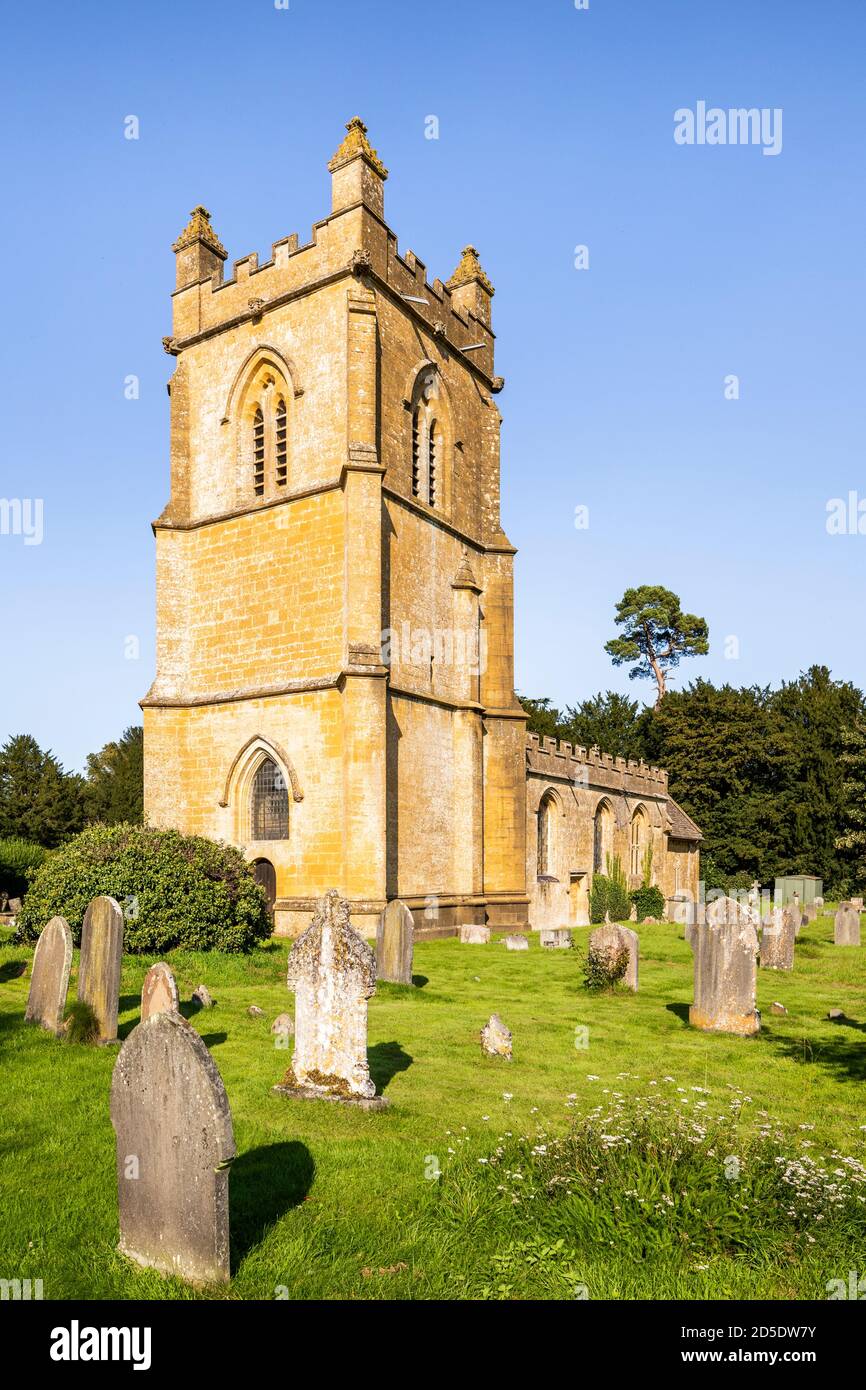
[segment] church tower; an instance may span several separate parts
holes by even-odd
[[[383,216],[386,170],[356,117],[331,161],[332,209],[304,246],[295,234],[275,243],[267,263],[247,255],[224,277],[226,255],[205,208],[198,206],[177,241],[171,337],[171,499],[154,525],[157,560],[157,673],[144,702],[146,814],[149,822],[240,844],[273,898],[276,930],[293,934],[307,925],[314,900],[333,886],[350,900],[357,929],[371,935],[386,901],[398,896],[412,908],[418,933],[447,931],[464,921],[517,926],[527,922],[525,717],[513,690],[513,549],[500,526],[499,425],[491,311],[493,288],[472,245],[466,247],[450,280],[427,283],[424,265],[409,250],[402,254]]]

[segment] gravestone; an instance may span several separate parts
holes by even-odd
[[[481,1045],[484,1053],[491,1056],[501,1056],[512,1061],[513,1036],[498,1014],[494,1013],[488,1022],[481,1030]]]
[[[111,1087],[111,1119],[115,1131],[120,1224],[119,1252],[142,1265],[198,1283],[227,1282],[230,1274],[228,1168],[236,1153],[229,1105],[221,1077],[200,1035],[176,1012],[156,1012],[139,1024],[125,1041],[115,1064]]]
[[[823,910],[824,904],[824,898],[818,895],[814,900],[814,904],[819,910]]]
[[[695,1027],[705,1031],[723,1032],[746,1036],[760,1031],[760,1019],[756,1006],[756,962],[758,942],[750,911],[732,899],[723,897],[707,905],[705,923],[692,928],[691,942],[694,958],[694,1001],[689,1012],[689,1022]]]
[[[83,922],[78,982],[78,999],[90,1005],[96,1017],[99,1028],[98,1043],[105,1044],[116,1042],[124,927],[122,909],[112,897],[101,896],[92,900],[85,913]]]
[[[810,903],[805,906],[803,913],[804,924],[810,924],[816,921],[818,916],[818,906],[814,903]]]
[[[507,950],[512,951],[527,951],[529,948],[527,937],[521,934],[509,934],[503,939]]]
[[[794,915],[788,907],[773,910],[770,921],[764,925],[760,945],[760,964],[763,969],[792,970],[794,963],[794,947],[796,933]]]
[[[295,1022],[295,1046],[292,1064],[283,1083],[277,1088],[281,1093],[308,1098],[352,1101],[368,1108],[382,1108],[388,1102],[376,1096],[367,1061],[367,1001],[375,992],[376,971],[374,954],[369,945],[351,928],[349,905],[336,890],[330,890],[320,902],[309,927],[295,943],[289,955],[287,985],[296,995]]]
[[[839,906],[834,918],[834,944],[838,945],[855,946],[860,946],[860,913],[850,902],[843,902]]]
[[[277,1016],[271,1026],[271,1034],[288,1037],[294,1035],[294,1023],[290,1014],[284,1012]]]
[[[472,924],[462,924],[459,929],[459,939],[462,944],[487,944],[490,940],[490,928],[484,925]]]
[[[544,948],[555,949],[566,949],[572,947],[572,940],[571,931],[566,928],[552,928],[550,929],[542,929],[539,934],[540,945]]]
[[[412,985],[414,926],[412,912],[400,900],[392,900],[386,907],[377,925],[376,958],[377,978],[383,980],[406,985]]]
[[[64,917],[56,916],[49,921],[40,934],[33,957],[31,979],[25,1015],[25,1021],[37,1023],[42,1027],[57,1034],[62,1027],[73,952],[72,934]]]
[[[141,1022],[154,1014],[165,1012],[179,1013],[179,995],[174,975],[169,966],[163,962],[153,964],[146,974],[142,989],[141,1002]]]
[[[851,906],[855,908],[858,912],[863,910],[863,897],[851,897],[850,902]]]
[[[589,939],[589,949],[595,952],[610,953],[626,947],[629,956],[628,965],[622,983],[637,993],[639,985],[639,936],[632,928],[606,922],[591,932]]]

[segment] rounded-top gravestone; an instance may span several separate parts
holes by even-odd
[[[64,917],[56,916],[49,921],[40,934],[33,958],[31,980],[25,1015],[25,1021],[38,1023],[41,1027],[58,1034],[62,1027],[73,952],[72,934]]]
[[[175,978],[169,966],[163,962],[156,962],[148,971],[143,984],[141,999],[141,1022],[157,1013],[168,1012],[179,1013],[179,994]]]
[[[99,1025],[99,1043],[116,1042],[124,927],[122,910],[114,898],[104,896],[93,899],[86,910],[83,923],[78,983],[78,999],[90,1005]]]
[[[223,1082],[202,1038],[178,1013],[158,1012],[139,1024],[124,1042],[114,1068],[111,1087],[111,1119],[115,1132],[120,1225],[119,1251],[141,1265],[199,1283],[226,1282],[229,1278],[228,1167],[236,1155],[230,1111]]]

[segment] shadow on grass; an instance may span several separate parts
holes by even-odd
[[[853,1036],[840,1035],[830,1040],[816,1040],[802,1035],[796,1036],[778,1034],[762,1024],[761,1039],[777,1048],[786,1057],[795,1062],[813,1064],[835,1074],[837,1080],[866,1081],[866,1049],[863,1045],[862,1033],[866,1033],[866,1025],[844,1017],[831,1021],[839,1028],[853,1029]]]
[[[3,963],[0,967],[0,983],[4,983],[23,976],[27,968],[27,960],[11,960]]]
[[[227,1041],[228,1034],[224,1032],[215,1033],[201,1034],[201,1039],[209,1049],[211,1049]]]
[[[371,1077],[380,1095],[396,1074],[409,1068],[413,1062],[412,1056],[405,1052],[398,1041],[376,1044],[368,1049],[368,1062]]]
[[[673,1013],[689,1027],[689,1016],[690,1004],[677,1002],[675,1003],[670,1003],[665,1006],[666,1011]]]
[[[424,988],[429,982],[429,977],[422,975],[418,975],[412,974],[412,985],[417,988]]]
[[[254,1247],[261,1242],[281,1217],[304,1201],[312,1185],[316,1167],[310,1152],[300,1141],[288,1141],[258,1147],[241,1154],[232,1163],[230,1173],[230,1224],[231,1262],[233,1270]]]

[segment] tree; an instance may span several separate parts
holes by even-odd
[[[577,707],[567,707],[563,719],[564,727],[562,736],[575,745],[590,748],[595,747],[616,757],[639,759],[644,754],[638,702],[616,692],[608,691],[583,701]]]
[[[99,753],[87,755],[87,780],[85,788],[85,803],[88,820],[112,824],[124,823],[141,824],[143,820],[143,727],[129,726],[118,741],[108,742]]]
[[[50,751],[43,751],[31,735],[18,735],[10,738],[0,749],[0,837],[19,836],[52,849],[81,829],[84,821],[82,798],[83,779],[77,774],[67,773]]]
[[[605,650],[612,658],[614,665],[630,664],[629,679],[654,678],[657,685],[656,708],[665,697],[667,672],[678,665],[682,656],[704,655],[709,651],[707,622],[702,618],[682,612],[679,597],[662,586],[644,586],[627,590],[616,608],[616,624],[623,627],[623,635],[612,639],[605,646]]]
[[[527,732],[536,733],[540,735],[559,739],[569,737],[564,727],[562,714],[547,697],[538,699],[517,695],[524,710],[528,714]]]
[[[840,891],[846,893],[859,892],[866,884],[866,715],[860,714],[841,733],[841,750],[839,759],[842,775],[843,804],[835,846],[842,862]]]

